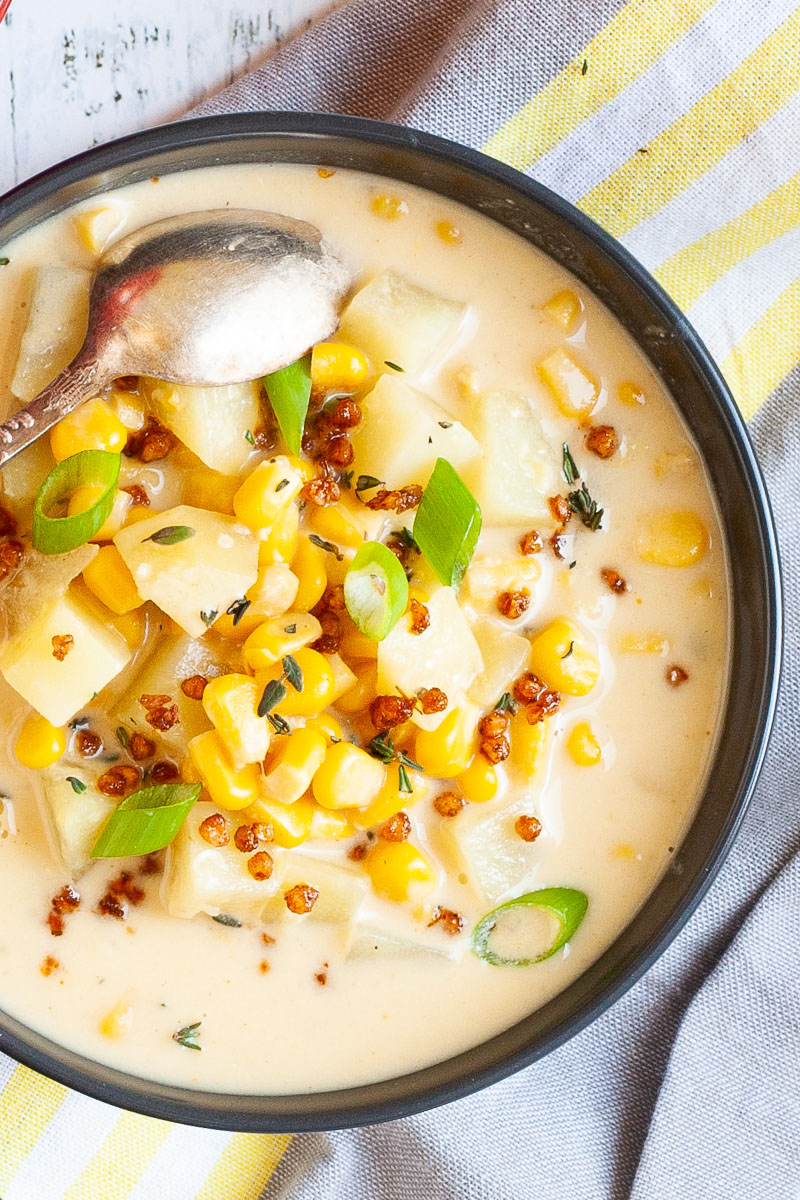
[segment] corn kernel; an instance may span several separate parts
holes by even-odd
[[[544,766],[549,738],[549,722],[544,720],[532,725],[528,721],[523,711],[519,711],[512,717],[510,725],[511,745],[509,760],[513,766],[519,770],[529,783]]]
[[[587,418],[593,410],[599,397],[599,383],[577,360],[569,347],[559,347],[553,351],[538,364],[537,370],[540,379],[550,391],[559,410],[566,416],[581,419]]]
[[[144,602],[138,591],[134,578],[115,545],[105,545],[100,547],[95,557],[84,569],[82,576],[87,587],[111,611],[119,615],[128,613],[140,607]]]
[[[245,808],[258,797],[261,774],[259,766],[250,764],[240,769],[236,768],[229,757],[225,745],[215,729],[194,737],[189,743],[188,749],[193,763],[213,801],[219,807],[234,811]]]
[[[328,840],[336,840],[352,836],[356,831],[347,814],[343,811],[322,808],[313,801],[299,800],[298,804],[310,804],[312,809],[311,820],[311,837]]]
[[[268,800],[276,800],[285,804],[292,804],[305,794],[326,755],[327,741],[321,730],[306,726],[294,731],[291,735],[277,739],[274,757],[270,756],[262,783],[262,795]]]
[[[248,669],[254,672],[267,669],[286,655],[293,655],[300,649],[321,636],[321,625],[317,618],[309,613],[290,611],[279,617],[264,621],[248,636],[242,649],[243,660]]]
[[[356,714],[366,709],[371,701],[377,694],[377,661],[361,660],[357,664],[358,668],[355,681],[352,686],[339,696],[336,702],[337,709],[347,714]]]
[[[602,758],[602,749],[590,725],[584,721],[574,726],[568,737],[567,746],[568,751],[575,763],[580,766],[590,766],[599,763]]]
[[[193,467],[185,472],[181,494],[181,503],[211,511],[229,514],[234,514],[233,499],[241,484],[239,477],[226,475],[202,465]]]
[[[132,1030],[134,1022],[134,1007],[129,1001],[122,999],[100,1020],[99,1029],[102,1035],[110,1039],[116,1040],[121,1038]]]
[[[476,753],[466,771],[459,775],[456,782],[461,792],[470,802],[479,803],[491,801],[496,797],[499,789],[499,781],[496,768],[480,753]]]
[[[453,778],[465,772],[472,758],[475,748],[475,735],[477,723],[477,711],[471,707],[455,707],[434,730],[419,729],[416,736],[414,757],[428,775],[440,778]]]
[[[291,503],[276,519],[272,526],[259,532],[258,567],[276,563],[291,563],[297,547],[300,514],[297,506]]]
[[[453,223],[447,220],[441,220],[436,223],[436,232],[438,237],[447,244],[454,245],[460,245],[463,239],[460,229]]]
[[[375,891],[391,900],[401,902],[411,899],[417,901],[431,889],[435,881],[433,867],[419,849],[409,842],[386,842],[381,840],[373,848],[363,862]]]
[[[95,543],[109,542],[122,529],[133,506],[132,497],[126,492],[117,489],[111,511],[103,524],[89,541]],[[100,484],[86,484],[77,488],[70,498],[67,510],[67,516],[73,516],[86,511],[93,506],[106,489]]]
[[[285,563],[274,563],[260,566],[255,583],[247,590],[244,599],[249,602],[242,612],[237,602],[230,606],[232,611],[223,613],[214,623],[214,631],[231,641],[243,643],[264,621],[273,619],[286,613],[294,601],[297,590],[297,579]]]
[[[246,675],[232,673],[219,676],[208,681],[202,696],[202,706],[225,746],[235,768],[240,769],[251,763],[260,763],[266,756],[270,743],[270,730],[266,717],[260,717],[256,711],[261,694],[254,680]]]
[[[352,623],[347,622],[340,643],[340,652],[343,658],[352,660],[367,659],[377,659],[378,651],[378,643],[360,632]]]
[[[20,732],[15,748],[16,757],[22,765],[34,769],[42,769],[52,765],[60,759],[66,748],[66,737],[64,729],[55,727],[43,717],[36,714],[27,719]]]
[[[643,406],[646,402],[645,394],[639,385],[628,381],[619,383],[617,391],[619,400],[624,404],[631,406]]]
[[[358,348],[344,343],[330,342],[321,342],[313,347],[310,370],[313,388],[320,391],[339,390],[351,391],[359,387],[367,377],[369,369],[366,357]]]
[[[341,507],[335,505],[324,507],[314,507],[310,516],[310,523],[314,531],[324,539],[330,541],[338,546],[357,550],[364,542],[363,534],[356,526],[347,514]]]
[[[617,640],[617,647],[620,653],[630,654],[637,653],[650,654],[664,657],[669,651],[669,642],[667,638],[657,634],[647,634],[631,633],[620,635]]]
[[[322,712],[316,716],[307,720],[305,727],[314,729],[321,733],[325,738],[328,745],[332,744],[336,741],[341,741],[343,736],[341,725],[331,713],[327,712]]]
[[[311,836],[311,832],[315,805],[299,801],[291,805],[260,797],[242,814],[247,821],[260,821],[272,823],[274,831],[275,845],[284,848],[292,848],[299,845]]]
[[[368,829],[384,822],[397,813],[415,805],[430,793],[430,785],[422,774],[411,769],[406,769],[404,781],[411,785],[411,792],[401,790],[399,764],[393,763],[387,767],[385,780],[376,798],[368,807],[355,809],[349,814],[356,829]]]
[[[301,477],[304,483],[314,479],[316,474],[313,464],[307,460],[293,454],[289,454],[285,456],[288,462]]]
[[[630,843],[618,843],[612,849],[612,854],[617,858],[627,861],[641,861],[642,857]]]
[[[301,536],[298,541],[297,548],[291,563],[293,573],[297,576],[299,583],[297,595],[294,602],[295,611],[308,612],[318,603],[325,591],[327,584],[327,572],[326,567],[327,553],[311,542],[307,536]]]
[[[85,402],[53,427],[50,434],[50,446],[57,463],[84,450],[93,449],[120,453],[126,444],[128,431],[106,403],[97,397]]]
[[[289,681],[285,682],[286,694],[277,705],[275,711],[284,716],[314,716],[329,705],[335,686],[335,680],[333,672],[325,657],[318,652],[307,647],[301,647],[293,656],[302,676],[302,690],[298,691]],[[281,679],[283,675],[283,663],[279,662],[256,674],[256,681],[261,693],[268,683]]]
[[[346,741],[332,744],[326,751],[324,761],[314,777],[312,788],[316,800],[323,808],[338,809],[368,806],[376,798],[384,783],[386,772],[384,765],[365,751]]]
[[[581,303],[575,292],[569,289],[565,289],[555,294],[542,306],[542,310],[558,325],[566,332],[570,331],[581,312]]]
[[[693,565],[704,557],[709,547],[709,538],[705,525],[697,514],[688,510],[653,513],[643,524],[637,538],[637,552],[642,561],[669,567],[684,567]]]
[[[124,213],[117,205],[109,204],[77,213],[73,219],[76,231],[83,245],[93,254],[99,254],[111,239],[121,228],[124,222]]]
[[[407,202],[401,198],[383,193],[373,195],[370,207],[375,215],[387,220],[395,220],[407,214],[409,210]]]
[[[297,495],[303,485],[303,477],[292,465],[286,456],[277,456],[273,459],[262,461],[244,481],[235,493],[233,499],[233,506],[236,516],[254,530],[269,528]]]
[[[112,624],[125,639],[129,647],[133,650],[137,649],[144,639],[148,621],[145,611],[141,607],[122,614],[117,614],[112,620]]]
[[[146,506],[142,505],[134,505],[128,510],[123,527],[127,528],[141,521],[148,520],[153,514],[152,510]]]
[[[599,677],[600,668],[597,659],[586,647],[585,636],[578,626],[568,620],[561,618],[553,621],[531,641],[530,670],[544,681],[548,687],[560,692],[578,696],[585,695],[594,687]]]
[[[664,452],[654,462],[654,474],[660,478],[676,474],[683,474],[691,470],[694,465],[694,460],[689,448],[680,450]]]

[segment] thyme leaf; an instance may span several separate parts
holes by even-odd
[[[343,561],[343,556],[338,547],[331,542],[320,537],[313,533],[309,535],[309,541],[321,549],[334,555],[337,561]]]
[[[217,610],[201,611],[200,616],[207,628],[212,625],[219,615]]]
[[[400,763],[398,767],[398,776],[399,784],[398,791],[411,794],[413,790],[406,767],[403,763]]]
[[[573,484],[579,479],[580,473],[566,441],[562,445],[562,471],[567,484]]]
[[[189,1049],[200,1051],[202,1049],[198,1041],[200,1027],[203,1022],[199,1021],[184,1027],[172,1035],[173,1040],[182,1046]]]
[[[142,540],[145,542],[151,541],[159,545],[172,545],[183,541],[195,536],[195,530],[188,526],[179,526],[166,526],[161,529],[156,531],[148,537]]]
[[[388,733],[382,733],[373,738],[367,746],[368,753],[377,758],[385,764],[389,764],[395,761],[399,763],[401,768],[406,768],[421,772],[423,768],[420,764],[413,760],[403,751],[396,748],[391,737]]]
[[[126,728],[120,725],[116,730],[116,738],[126,751],[129,747],[129,734]]]
[[[568,499],[573,512],[579,516],[584,526],[593,531],[599,531],[602,527],[601,523],[604,511],[591,496],[585,483],[581,488],[568,494]]]
[[[297,692],[302,692],[303,688],[303,677],[302,672],[295,658],[290,655],[285,655],[282,661],[284,676]]]
[[[232,616],[232,623],[235,628],[238,624],[253,601],[243,597],[234,601],[226,610],[226,614]]]
[[[76,777],[72,776],[66,777],[66,781],[70,783],[73,791],[77,794],[81,794],[87,790],[87,785]]]
[[[266,715],[269,722],[277,734],[282,735],[291,735],[291,728],[286,720],[279,714],[268,712]]]
[[[245,439],[251,446],[255,446],[255,438],[251,430],[246,430],[244,435]]]
[[[242,922],[237,918],[231,915],[224,913],[218,913],[211,918],[218,923],[227,927],[235,928],[239,928],[242,926]]]
[[[404,368],[403,368],[395,363],[388,360],[384,360],[386,366],[387,366],[391,369],[404,374]]]
[[[269,681],[266,685],[257,709],[258,715],[261,717],[267,716],[275,706],[281,702],[285,697],[286,693],[286,688],[281,679]]]
[[[505,692],[500,698],[495,706],[495,711],[500,712],[507,712],[513,715],[517,712],[518,707],[517,703],[509,692]]]
[[[383,486],[383,481],[372,475],[365,475],[363,474],[358,476],[355,488],[356,493],[376,487]]]
[[[274,492],[277,493],[284,489],[284,488],[290,484],[290,480],[286,478],[282,478],[275,487]]]

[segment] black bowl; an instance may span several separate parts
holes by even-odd
[[[154,129],[92,150],[39,175],[0,199],[0,245],[57,211],[105,190],[158,175],[215,164],[276,161],[319,164],[365,171],[413,183],[465,204],[523,237],[574,273],[611,311],[643,349],[674,398],[702,452],[716,492],[732,565],[732,670],[722,731],[697,815],[670,868],[628,927],[595,963],[550,1002],[499,1035],[448,1060],[392,1080],[332,1092],[285,1096],[228,1095],[171,1087],[129,1075],[85,1059],[0,1013],[0,1048],[23,1063],[71,1087],[118,1106],[178,1122],[245,1131],[301,1131],[331,1129],[397,1118],[450,1101],[505,1077],[557,1047],[601,1014],[643,974],[680,930],[708,888],[735,837],[763,758],[774,710],[779,674],[781,634],[779,565],[769,501],[746,429],[719,371],[689,323],[650,275],[613,239],[567,202],[520,174],[470,149],[409,129],[341,116],[262,113],[207,118]]]

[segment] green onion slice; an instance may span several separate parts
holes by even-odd
[[[588,909],[588,897],[580,890],[564,887],[548,887],[522,895],[499,906],[484,916],[474,928],[471,941],[472,951],[490,965],[523,967],[532,965],[551,957],[568,942],[580,925]],[[531,957],[509,957],[492,950],[489,943],[495,931],[505,923],[510,933],[511,917],[521,915],[520,909],[535,908],[544,910],[557,919],[558,929],[555,938],[547,948]]]
[[[344,581],[344,597],[347,610],[360,632],[374,641],[380,641],[385,638],[403,614],[408,604],[408,583],[403,567],[395,555],[383,544],[369,540],[360,547],[348,569]]]
[[[121,455],[99,450],[84,450],[58,463],[40,487],[35,501],[33,513],[33,544],[35,549],[44,554],[51,555],[66,553],[87,543],[103,525],[112,510],[119,476]],[[85,485],[101,485],[104,490],[92,506],[83,512],[71,516],[52,517],[47,514],[56,506],[65,503],[76,490]]]
[[[482,524],[480,506],[448,460],[439,457],[419,505],[413,529],[413,538],[443,584],[458,589],[475,550]]]
[[[291,453],[299,456],[301,451],[301,440],[307,413],[311,391],[310,353],[295,362],[266,376],[263,381],[273,410],[283,437]]]
[[[165,784],[137,790],[119,803],[110,816],[91,852],[92,858],[110,858],[142,855],[152,853],[165,847],[173,840],[200,794],[203,785],[198,784]]]

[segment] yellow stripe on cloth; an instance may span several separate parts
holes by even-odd
[[[579,206],[612,234],[619,237],[661,208],[713,166],[783,104],[798,88],[797,72],[793,69],[800,37],[800,13],[799,9],[731,73],[671,126],[648,143],[646,155],[638,153],[582,198]]]
[[[493,135],[483,147],[484,152],[524,171],[582,124],[587,118],[621,93],[639,76],[652,66],[668,47],[685,35],[704,13],[712,8],[716,0],[675,0],[667,4],[662,0],[630,0],[590,42],[581,53]],[[584,61],[587,65],[586,73],[582,74]]]
[[[29,1068],[19,1065],[0,1094],[0,1128],[2,1140],[2,1156],[0,1160],[0,1196],[4,1195],[8,1186],[68,1094],[64,1086],[40,1076]]]
[[[797,278],[778,298],[740,340],[722,364],[722,370],[745,418],[749,420],[800,360],[800,278]]]
[[[124,1200],[146,1169],[173,1127],[170,1123],[123,1111],[100,1148],[64,1194],[63,1200]]]
[[[197,1195],[195,1200],[257,1200],[290,1144],[292,1135],[248,1134],[236,1134],[232,1138]]]

